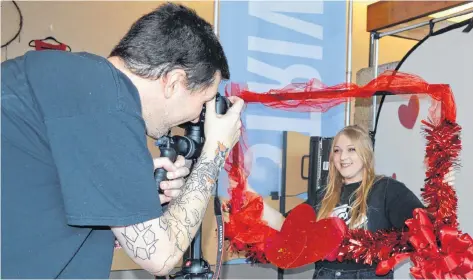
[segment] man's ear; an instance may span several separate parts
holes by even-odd
[[[182,90],[183,89],[181,88],[186,86],[186,72],[181,69],[174,69],[167,73],[163,80],[164,82],[164,95],[166,99],[170,98]]]

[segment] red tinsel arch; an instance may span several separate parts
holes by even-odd
[[[423,121],[423,131],[427,140],[426,155],[428,161],[427,178],[422,195],[427,208],[414,210],[412,219],[405,222],[409,230],[403,232],[399,230],[370,232],[365,230],[348,230],[345,224],[338,218],[329,218],[317,222],[313,209],[303,204],[296,207],[286,219],[280,232],[268,226],[262,219],[263,201],[262,197],[246,190],[247,177],[251,168],[245,165],[244,155],[246,148],[244,132],[239,143],[234,147],[225,165],[231,184],[229,201],[226,206],[229,212],[229,219],[225,224],[225,237],[230,243],[230,250],[246,252],[247,257],[253,261],[273,264],[282,268],[293,268],[316,262],[323,259],[332,260],[352,260],[368,264],[377,264],[377,274],[385,274],[403,260],[410,258],[413,263],[411,274],[417,278],[473,278],[473,239],[467,234],[462,234],[458,228],[457,213],[457,197],[454,189],[442,181],[449,168],[456,165],[461,150],[460,127],[456,122],[456,107],[453,94],[449,86],[445,84],[429,84],[418,76],[396,71],[387,71],[364,86],[348,83],[328,87],[315,80],[304,83],[293,84],[278,90],[271,90],[265,93],[255,93],[234,83],[227,87],[226,96],[237,95],[247,103],[259,103],[277,109],[301,112],[324,112],[336,105],[346,102],[348,98],[364,98],[371,97],[378,92],[400,95],[425,94],[433,99],[429,119]],[[321,242],[316,242],[319,237],[323,238]]]

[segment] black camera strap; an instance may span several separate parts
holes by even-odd
[[[214,211],[216,219],[217,225],[217,253],[216,266],[214,275],[213,279],[219,279],[220,274],[221,270],[222,260],[223,251],[224,235],[224,229],[222,213],[221,202],[218,195],[218,186],[217,184],[216,189],[214,201]]]

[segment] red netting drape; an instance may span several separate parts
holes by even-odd
[[[296,207],[286,219],[280,231],[271,229],[262,218],[263,204],[262,197],[246,190],[247,179],[251,172],[250,160],[243,158],[247,151],[246,136],[244,129],[240,141],[231,151],[225,166],[230,182],[230,199],[226,206],[229,212],[229,218],[225,225],[225,238],[229,241],[231,250],[246,252],[248,258],[261,262],[269,262],[281,268],[294,268],[324,259],[333,260],[352,260],[369,264],[378,264],[378,274],[385,274],[398,263],[409,256],[415,265],[410,272],[417,278],[456,278],[473,277],[473,243],[471,237],[459,232],[456,209],[457,203],[455,192],[451,186],[442,182],[443,177],[457,161],[461,147],[460,134],[461,128],[456,122],[456,107],[453,94],[448,84],[431,84],[416,75],[394,71],[387,71],[363,86],[350,83],[327,86],[314,79],[304,83],[294,83],[283,88],[261,93],[252,92],[242,85],[230,84],[226,90],[226,96],[239,96],[248,104],[257,103],[276,109],[298,112],[324,112],[337,105],[344,103],[350,98],[368,98],[379,92],[400,95],[422,94],[430,96],[433,100],[429,118],[422,121],[427,141],[426,154],[428,161],[427,179],[422,196],[427,207],[414,211],[412,219],[406,221],[409,232],[389,231],[370,232],[362,230],[348,230],[345,224],[335,217],[318,221],[312,207],[303,204]]]

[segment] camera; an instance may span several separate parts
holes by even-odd
[[[173,136],[167,135],[160,138],[156,141],[156,146],[158,146],[161,153],[161,157],[168,157],[172,162],[176,161],[178,155],[182,155],[185,159],[196,160],[200,155],[205,141],[204,128],[206,105],[204,105],[197,123],[188,122],[179,126],[185,130],[184,136]],[[216,96],[215,109],[217,114],[225,114],[228,109],[231,105],[231,102],[225,96],[221,96],[218,92]],[[159,188],[160,182],[166,179],[167,172],[164,168],[160,168],[155,171],[155,180]],[[159,189],[159,193],[163,193],[161,189]]]

